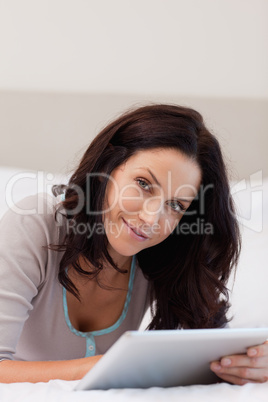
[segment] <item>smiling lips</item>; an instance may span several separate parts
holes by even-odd
[[[128,222],[123,219],[123,220],[126,225],[131,231],[132,232],[137,236],[139,240],[146,240],[150,238],[143,232],[135,227],[132,226],[128,224]]]

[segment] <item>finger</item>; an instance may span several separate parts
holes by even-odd
[[[223,357],[220,361],[221,366],[226,367],[244,367],[259,368],[263,368],[268,367],[268,356],[262,357],[250,357],[246,355],[232,355],[234,356],[229,356]]]
[[[253,346],[247,349],[247,353],[246,354],[242,354],[225,356],[221,358],[221,363],[225,366],[245,366],[260,367],[264,367],[268,365],[268,341],[266,341],[266,342],[260,345]]]
[[[222,375],[234,376],[243,379],[251,381],[256,381],[262,383],[267,381],[268,379],[268,371],[267,367],[263,368],[240,367],[225,367],[220,364],[220,362],[213,362],[210,366],[211,370],[218,376],[222,378]]]
[[[217,372],[217,376],[223,380],[224,381],[232,384],[239,385],[244,385],[248,383],[257,383],[257,381],[252,381],[238,377],[232,375],[224,374],[218,374]]]
[[[253,346],[247,349],[247,355],[251,357],[256,356],[260,357],[267,356],[268,356],[268,341],[267,341],[260,345]]]

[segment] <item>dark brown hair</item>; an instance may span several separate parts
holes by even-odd
[[[86,151],[78,167],[71,177],[65,191],[65,200],[59,205],[66,211],[72,211],[78,204],[77,186],[86,195],[84,203],[76,215],[66,214],[66,219],[73,219],[77,224],[82,223],[92,225],[102,222],[102,215],[103,203],[108,179],[99,180],[99,176],[89,178],[89,174],[102,172],[108,177],[114,169],[122,164],[138,151],[159,148],[170,148],[179,150],[198,164],[202,174],[202,183],[199,193],[182,219],[179,225],[165,241],[153,247],[145,249],[137,254],[138,263],[146,278],[151,282],[151,293],[152,319],[148,329],[203,328],[222,327],[226,322],[226,312],[229,307],[226,283],[232,269],[237,263],[240,250],[240,236],[227,177],[226,169],[218,141],[207,129],[200,114],[192,109],[175,105],[154,104],[129,111],[105,127],[92,142]],[[79,298],[79,294],[64,268],[71,265],[82,275],[97,275],[103,268],[102,262],[109,261],[117,271],[121,271],[115,264],[107,252],[107,238],[105,234],[93,233],[90,238],[78,233],[71,232],[67,234],[63,245],[49,246],[56,251],[65,251],[60,264],[58,278],[62,285]],[[193,234],[190,229],[186,235],[178,230],[182,223],[190,228],[201,220],[213,228],[213,234],[200,231]],[[77,259],[81,255],[94,269],[90,272],[83,270]],[[55,195],[61,191],[62,186],[54,186],[53,191]],[[95,214],[87,213],[88,204]]]

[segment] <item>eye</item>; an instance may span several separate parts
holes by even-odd
[[[140,187],[144,190],[146,191],[150,191],[151,189],[151,184],[146,180],[142,178],[138,178],[136,179],[135,179],[139,186]]]
[[[182,205],[179,201],[175,200],[170,200],[172,201],[168,201],[167,204],[168,205],[176,212],[181,213],[179,212],[184,212],[186,209],[186,207]]]

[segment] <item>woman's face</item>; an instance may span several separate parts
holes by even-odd
[[[115,260],[121,256],[131,256],[146,248],[156,245],[165,240],[178,224],[185,212],[196,195],[201,181],[201,171],[195,162],[176,149],[158,149],[139,151],[120,166],[113,171],[107,186],[105,204],[104,221],[105,229],[109,244],[108,251]]]

